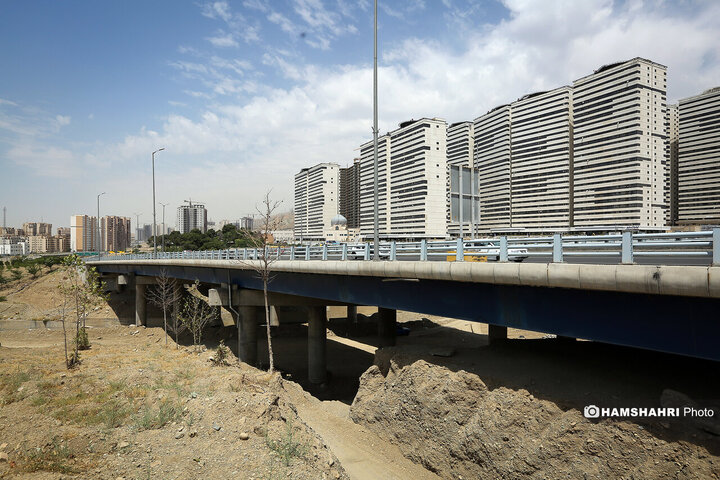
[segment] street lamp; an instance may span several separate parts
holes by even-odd
[[[378,175],[378,122],[377,69],[377,0],[375,0],[374,5],[374,60],[373,83],[373,124],[374,162],[374,238],[373,236],[374,251],[373,260],[377,261],[380,259],[379,254],[379,198]]]
[[[165,225],[165,206],[169,205],[170,204],[160,202],[160,206],[161,204],[163,208],[162,221],[162,252],[165,252],[165,247],[164,238],[166,230]]]
[[[154,160],[155,154],[159,152],[164,150],[164,147],[152,152],[152,168],[153,190],[153,258],[156,258],[157,249],[156,234],[156,212],[155,189],[155,177]]]
[[[102,247],[101,230],[100,225],[100,217],[99,200],[100,196],[106,194],[106,192],[103,192],[97,195],[97,237],[97,241],[98,249],[97,247],[98,254],[99,254]]]

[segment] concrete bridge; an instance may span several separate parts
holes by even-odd
[[[278,260],[272,266],[273,278],[269,285],[270,303],[275,306],[299,306],[308,317],[309,377],[314,384],[326,381],[326,305],[347,305],[351,318],[357,305],[379,306],[378,330],[382,345],[394,345],[396,309],[488,323],[490,342],[506,337],[509,327],[720,361],[720,266],[672,266],[511,263],[393,261],[362,262],[322,260]],[[112,257],[91,262],[103,275],[118,276],[118,285],[127,284],[136,289],[136,320],[144,325],[146,314],[145,289],[163,272],[169,277],[188,282],[199,281],[208,288],[211,302],[232,311],[238,325],[241,360],[253,364],[257,363],[256,326],[264,322],[262,284],[252,266],[254,260],[163,259],[139,260]]]

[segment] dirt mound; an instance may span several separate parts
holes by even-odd
[[[403,362],[390,359],[386,374],[375,364],[361,376],[360,388],[349,413],[353,420],[400,447],[404,455],[444,478],[511,478],[515,479],[568,478],[600,479],[613,478],[720,478],[720,458],[710,455],[705,448],[683,442],[668,442],[653,436],[637,424],[610,420],[590,422],[576,409],[564,411],[552,402],[538,399],[525,390],[516,390],[500,387],[490,390],[479,377],[462,370],[454,371],[419,360],[400,367]]]

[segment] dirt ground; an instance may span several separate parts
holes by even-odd
[[[69,373],[62,365],[62,336],[55,323],[57,273],[36,279],[26,276],[0,288],[0,364],[0,478],[257,478],[429,479],[434,478],[720,478],[720,423],[694,420],[586,419],[582,414],[584,406],[662,406],[668,401],[683,402],[720,411],[720,369],[716,363],[589,342],[560,340],[544,334],[510,329],[508,341],[488,346],[486,325],[398,311],[398,323],[406,329],[395,347],[378,350],[372,308],[360,307],[358,324],[347,323],[344,308],[328,308],[328,385],[316,386],[307,383],[307,329],[303,324],[282,325],[274,331],[273,343],[279,376],[246,366],[218,367],[207,361],[221,339],[234,350],[237,335],[233,327],[209,327],[202,344],[210,350],[194,354],[182,336],[179,350],[166,346],[158,312],[150,310],[149,329],[132,327],[133,294],[111,295],[109,303],[93,311],[89,323],[92,348],[82,354],[83,365]],[[265,341],[259,336],[259,359],[268,356]]]

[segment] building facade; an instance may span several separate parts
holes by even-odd
[[[666,96],[666,66],[640,58],[636,58],[629,61],[603,66],[592,74],[577,80],[573,83],[574,153],[574,223],[577,228],[602,230],[615,228],[664,229],[667,209],[665,202],[666,141],[665,122]]]
[[[666,225],[676,225],[678,218],[678,162],[679,140],[679,110],[677,104],[667,105],[666,124],[666,131],[668,135],[668,141],[666,144],[666,156],[668,160],[667,166],[665,188],[666,202],[668,209],[666,220]]]
[[[678,192],[678,225],[720,225],[720,86],[706,91],[699,95],[679,100],[679,135],[677,176]]]
[[[424,118],[401,123],[399,128],[378,139],[378,202],[379,234],[381,238],[394,239],[445,238],[447,234],[446,214],[447,196],[446,188],[447,176],[447,124],[444,120],[433,118]],[[374,230],[374,176],[373,141],[361,145],[360,190],[360,228],[363,238],[372,238]]]
[[[182,234],[188,233],[193,230],[197,229],[204,233],[207,231],[207,210],[203,204],[189,202],[189,205],[182,205],[177,208],[177,230]]]
[[[26,236],[52,236],[52,224],[39,222],[25,222],[22,227]]]
[[[96,251],[99,249],[98,234],[97,230],[98,228],[97,218],[93,216],[83,215],[73,215],[70,219],[70,227],[71,231],[70,248],[72,252],[79,252]]]
[[[511,227],[537,232],[547,230],[552,232],[567,230],[573,225],[573,152],[572,87],[562,87],[551,91],[527,95],[512,104],[511,127]]]
[[[129,217],[110,216],[106,216],[101,219],[102,243],[102,247],[103,251],[125,251],[129,249],[131,244],[131,221]]]
[[[474,166],[478,174],[479,204],[479,230],[485,232],[512,227],[512,200],[511,127],[511,105],[504,105],[495,108],[474,121]]]
[[[348,229],[359,228],[360,224],[360,159],[354,159],[353,164],[345,168],[340,168],[339,207],[339,213],[346,219]]]
[[[331,219],[338,213],[339,181],[339,165],[335,163],[322,163],[312,167],[302,169],[295,177],[294,216],[294,234],[297,241],[324,241],[324,230],[330,226]]]

